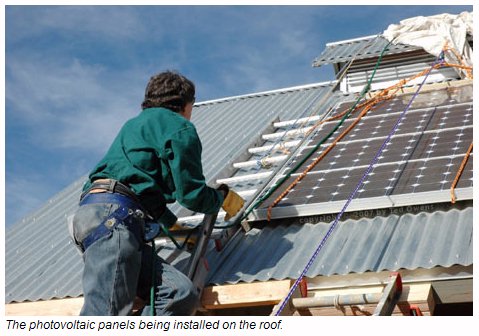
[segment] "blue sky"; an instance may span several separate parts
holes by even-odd
[[[471,11],[473,6],[355,6],[67,6],[5,6],[5,160],[6,226],[11,225],[40,207],[58,192],[88,172],[103,155],[118,130],[125,121],[138,113],[146,83],[151,75],[166,69],[177,70],[193,80],[197,87],[197,101],[201,101],[324,81],[333,79],[332,67],[312,68],[311,63],[324,49],[325,43],[381,33],[390,25],[408,17],[446,13],[457,14],[465,10]]]

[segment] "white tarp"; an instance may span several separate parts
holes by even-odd
[[[466,34],[473,35],[473,17],[471,12],[463,12],[459,15],[445,14],[441,14],[427,17],[421,16],[411,18],[403,20],[398,24],[392,24],[384,31],[383,36],[389,41],[393,41],[394,44],[401,43],[421,47],[429,53],[438,56],[441,52],[446,42],[451,47],[461,54],[467,64],[472,65],[472,50],[466,42]]]

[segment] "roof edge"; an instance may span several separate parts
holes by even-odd
[[[381,36],[383,35],[381,34],[375,34],[377,35],[372,35],[360,37],[355,38],[351,39],[344,40],[326,43],[326,47],[343,44],[354,42],[364,41],[367,40]]]
[[[327,81],[323,82],[313,83],[302,85],[283,88],[265,91],[259,92],[255,92],[242,95],[233,96],[215,99],[199,102],[194,105],[196,106],[200,106],[215,103],[223,102],[232,100],[239,99],[247,98],[257,96],[261,96],[269,94],[279,93],[289,91],[294,91],[304,89],[312,88],[321,86],[325,86],[334,84],[338,81],[334,80],[330,80],[332,81]]]

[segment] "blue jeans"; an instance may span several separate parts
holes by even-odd
[[[195,310],[197,302],[196,292],[190,280],[182,273],[152,252],[151,246],[139,240],[124,224],[120,223],[107,235],[94,242],[83,254],[84,265],[83,280],[84,305],[79,315],[131,315],[134,301],[137,296],[148,303],[141,312],[142,315],[151,315],[150,292],[153,272],[152,265],[155,264],[155,288],[154,315],[191,315]],[[115,204],[88,204],[80,207],[69,223],[69,229],[73,240],[79,246],[85,237],[107,217],[119,207]],[[135,225],[144,225],[144,219],[133,214],[127,220],[133,220]]]

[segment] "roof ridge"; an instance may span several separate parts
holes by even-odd
[[[336,80],[330,80],[332,81],[327,81],[289,87],[271,90],[250,93],[246,94],[215,99],[199,102],[196,103],[195,106],[207,105],[208,104],[224,102],[232,100],[240,99],[258,96],[262,96],[270,94],[279,93],[290,91],[295,91],[323,86],[331,85],[336,83]]]

